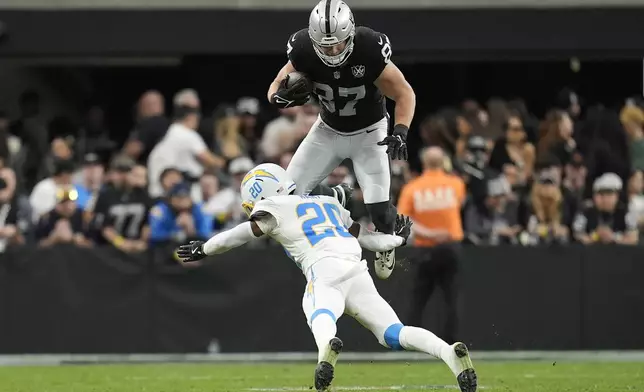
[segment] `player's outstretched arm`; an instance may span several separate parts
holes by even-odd
[[[379,232],[373,232],[355,222],[348,231],[357,238],[361,246],[366,249],[375,252],[385,252],[406,244],[407,240],[411,233],[412,222],[409,218],[402,215],[397,215],[396,224],[394,234],[387,234]]]
[[[177,251],[177,255],[182,262],[192,262],[200,260],[210,255],[219,254],[240,246],[248,242],[254,238],[262,236],[264,234],[255,221],[250,221],[240,224],[232,229],[220,233],[211,238],[207,242],[197,241],[193,241],[188,244],[181,245]]]

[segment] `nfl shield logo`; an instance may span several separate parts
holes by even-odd
[[[356,65],[351,67],[352,73],[355,78],[361,78],[364,76],[365,72],[365,66],[363,65]]]
[[[340,72],[339,71],[335,71],[333,74],[333,75],[335,79],[339,79],[341,76]]]

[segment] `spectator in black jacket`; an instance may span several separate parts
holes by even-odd
[[[584,244],[599,243],[607,244],[611,243],[633,245],[638,243],[637,219],[634,215],[629,213],[628,206],[620,201],[618,195],[622,190],[623,184],[619,176],[613,173],[608,173],[596,179],[593,185],[593,197],[576,216],[573,225],[575,238]]]

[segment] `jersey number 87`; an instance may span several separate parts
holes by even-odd
[[[317,203],[302,203],[297,206],[296,213],[299,218],[309,215],[309,211],[313,210],[314,216],[306,220],[302,224],[302,229],[307,238],[313,247],[323,239],[329,237],[353,237],[338,219],[340,212],[338,206],[330,203],[325,203],[321,205]],[[315,226],[326,223],[328,220],[334,228],[327,228],[321,232],[316,232]]]

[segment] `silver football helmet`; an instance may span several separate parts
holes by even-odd
[[[309,22],[309,34],[315,50],[320,59],[327,65],[331,67],[342,66],[354,49],[355,24],[353,14],[347,4],[340,0],[321,0],[311,12]]]

